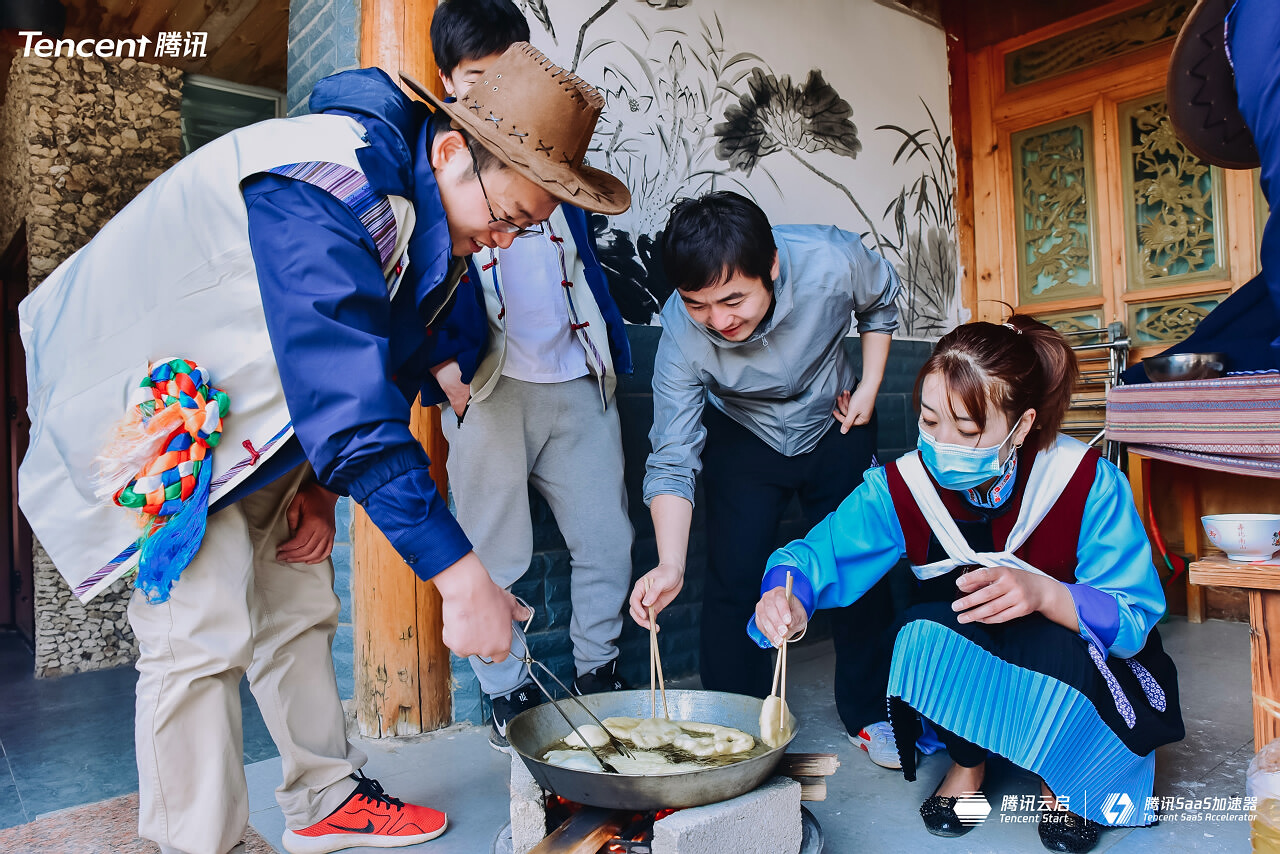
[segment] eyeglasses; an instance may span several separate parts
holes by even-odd
[[[491,216],[489,226],[491,230],[512,235],[516,238],[520,238],[543,233],[541,222],[525,227],[521,226],[508,219],[497,216],[494,212],[482,180],[473,149],[468,140],[467,145],[468,151],[471,156],[471,167],[479,184],[489,212]]]

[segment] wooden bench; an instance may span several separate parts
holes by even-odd
[[[1192,584],[1236,587],[1247,591],[1249,604],[1254,735],[1255,750],[1280,737],[1280,565],[1262,565],[1242,563],[1229,560],[1221,553],[1190,563],[1189,579]]]

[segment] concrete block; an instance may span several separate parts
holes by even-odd
[[[802,837],[800,802],[800,783],[788,778],[778,777],[747,794],[731,800],[678,811],[656,823],[652,854],[708,854],[731,851],[735,854],[799,854]]]
[[[511,762],[510,787],[510,810],[513,854],[526,854],[547,835],[545,795],[541,787],[534,779],[522,761],[514,758]]]

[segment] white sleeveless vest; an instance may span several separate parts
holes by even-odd
[[[138,514],[97,498],[92,480],[93,460],[127,409],[130,395],[155,361],[181,355],[209,370],[214,384],[228,393],[231,405],[213,461],[211,504],[228,493],[293,434],[268,333],[249,240],[247,210],[239,187],[242,179],[274,168],[302,162],[329,162],[360,172],[356,151],[366,145],[363,128],[348,116],[314,115],[259,123],[212,141],[160,176],[116,216],[89,243],[59,266],[19,307],[20,329],[26,353],[31,443],[19,471],[19,503],[34,532],[79,600],[88,601],[137,564]],[[382,266],[390,284],[413,228],[413,209],[405,198],[389,197],[396,224],[391,260]]]

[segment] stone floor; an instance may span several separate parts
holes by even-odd
[[[131,732],[133,671],[125,669],[37,681],[30,676],[32,658],[15,636],[0,637],[0,828],[20,824],[55,810],[114,797],[137,789]],[[827,853],[898,851],[925,852],[980,852],[1041,851],[1034,827],[1007,820],[1028,813],[1003,808],[1009,796],[1031,795],[1039,790],[1031,776],[1010,767],[993,767],[987,790],[994,811],[984,824],[959,840],[940,840],[925,833],[916,811],[946,768],[945,758],[925,758],[918,783],[906,783],[898,774],[875,767],[842,736],[831,697],[832,656],[826,643],[795,649],[788,697],[802,722],[793,750],[838,753],[843,766],[829,781],[828,800],[808,805],[823,826]],[[1162,626],[1166,647],[1178,662],[1187,739],[1158,752],[1156,794],[1177,799],[1243,797],[1245,767],[1253,753],[1247,625],[1215,621],[1196,626],[1174,618]],[[450,813],[451,828],[443,837],[414,849],[435,854],[487,854],[507,818],[508,758],[488,747],[484,728],[462,725],[420,738],[360,743],[371,759],[367,771],[398,797],[427,803]],[[1106,831],[1097,851],[1118,853],[1166,851],[1247,852],[1248,825],[1194,810],[1166,812],[1154,828]],[[284,823],[272,793],[280,778],[280,765],[247,691],[245,757],[254,829],[277,845]]]

